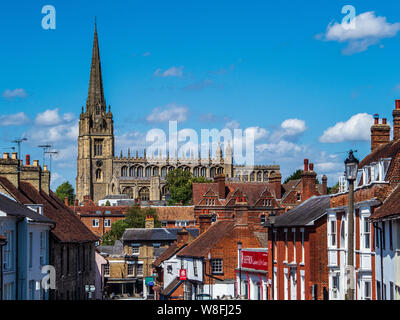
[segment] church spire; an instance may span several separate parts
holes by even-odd
[[[106,113],[106,105],[104,95],[102,77],[100,57],[98,40],[97,29],[97,24],[95,19],[95,26],[93,46],[91,68],[89,86],[88,96],[86,106],[86,110],[90,113],[95,113],[99,114],[102,112]]]

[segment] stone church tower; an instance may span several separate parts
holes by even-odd
[[[108,184],[111,180],[113,171],[114,143],[113,116],[109,108],[107,113],[106,106],[106,102],[104,96],[101,67],[97,30],[97,26],[95,25],[92,59],[88,95],[86,105],[86,110],[82,107],[79,123],[78,150],[77,166],[76,189],[76,196],[79,201],[83,201],[84,196],[88,196],[93,200],[95,194],[108,194]]]

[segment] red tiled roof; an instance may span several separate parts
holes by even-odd
[[[77,214],[80,215],[109,215],[124,216],[129,208],[129,206],[70,206],[69,208]],[[108,211],[111,213],[106,213],[106,211]],[[99,210],[102,213],[98,213]]]
[[[230,231],[234,228],[235,222],[226,220],[222,220],[213,224],[207,231],[203,233],[192,242],[189,245],[179,252],[178,256],[204,257],[207,255],[211,248],[215,245]]]
[[[400,139],[396,140],[393,140],[388,143],[377,148],[369,154],[360,162],[359,167],[360,168],[361,168],[373,162],[376,162],[383,158],[392,158],[396,156],[400,151]]]
[[[91,232],[69,208],[60,200],[57,197],[51,190],[49,195],[44,192],[36,190],[30,183],[21,180],[19,190],[4,177],[0,177],[0,182],[9,193],[20,202],[24,204],[42,204],[44,208],[44,215],[54,221],[56,224],[55,228],[50,231],[60,242],[93,242],[98,240],[99,238]]]
[[[226,187],[228,188],[229,192],[226,196],[226,204],[233,197],[235,192],[238,191],[247,197],[247,201],[249,205],[254,206],[256,202],[266,190],[272,194],[271,189],[269,183],[240,182],[238,183],[226,183]],[[193,204],[198,205],[204,194],[210,189],[216,194],[218,194],[218,183],[193,183]]]
[[[191,221],[195,220],[194,213],[194,207],[192,206],[165,206],[161,207],[153,207],[151,208],[155,209],[157,214],[158,220],[163,221],[167,221],[186,220]]]
[[[384,201],[381,206],[374,211],[370,218],[373,219],[379,219],[392,216],[400,215],[400,185],[398,185],[392,192]]]

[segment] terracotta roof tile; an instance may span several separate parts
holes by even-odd
[[[166,221],[187,220],[191,221],[195,220],[194,213],[194,207],[192,206],[165,206],[161,207],[151,207],[156,210],[158,219],[161,221]]]
[[[380,207],[376,209],[374,213],[372,214],[370,218],[373,219],[379,219],[388,217],[393,216],[400,215],[400,185],[398,185],[384,201]]]
[[[380,146],[372,152],[365,157],[359,164],[359,168],[361,168],[373,162],[376,162],[383,158],[392,158],[396,156],[400,151],[400,139],[396,140],[394,140],[384,145]]]
[[[203,233],[186,247],[179,252],[178,256],[205,257],[213,246],[219,242],[226,234],[234,228],[235,222],[226,220],[222,220],[213,224],[207,231]]]

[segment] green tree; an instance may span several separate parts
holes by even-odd
[[[161,223],[158,219],[155,208],[144,208],[142,209],[137,206],[132,206],[134,207],[129,208],[125,216],[125,219],[116,221],[112,225],[111,230],[103,235],[102,244],[105,245],[114,245],[115,241],[120,239],[127,228],[144,228],[147,215],[148,216],[152,216],[154,219],[154,227],[158,228],[161,227]]]
[[[330,187],[327,188],[327,193],[329,194],[333,194],[338,192],[339,188],[339,182],[337,182],[334,186]]]
[[[110,202],[108,199],[105,204],[105,206],[111,206]]]
[[[300,179],[303,172],[303,170],[299,169],[297,170],[290,175],[290,176],[285,179],[284,184],[285,184],[291,180],[295,180]]]
[[[74,190],[73,186],[67,181],[57,187],[55,194],[60,200],[64,202],[65,197],[68,197],[68,200],[70,204],[73,204],[74,202],[75,197]]]
[[[174,169],[168,173],[166,179],[167,183],[167,187],[169,191],[171,198],[168,202],[168,204],[181,203],[185,205],[189,204],[192,199],[192,185],[194,182],[199,183],[210,182],[203,177],[194,177],[193,174],[188,171],[185,171],[181,169]]]
[[[303,172],[303,170],[299,169],[297,170],[290,175],[290,176],[286,178],[283,184],[285,184],[291,180],[294,180],[301,179],[301,176]],[[318,179],[317,177],[316,182],[317,184],[321,184],[320,183]]]

